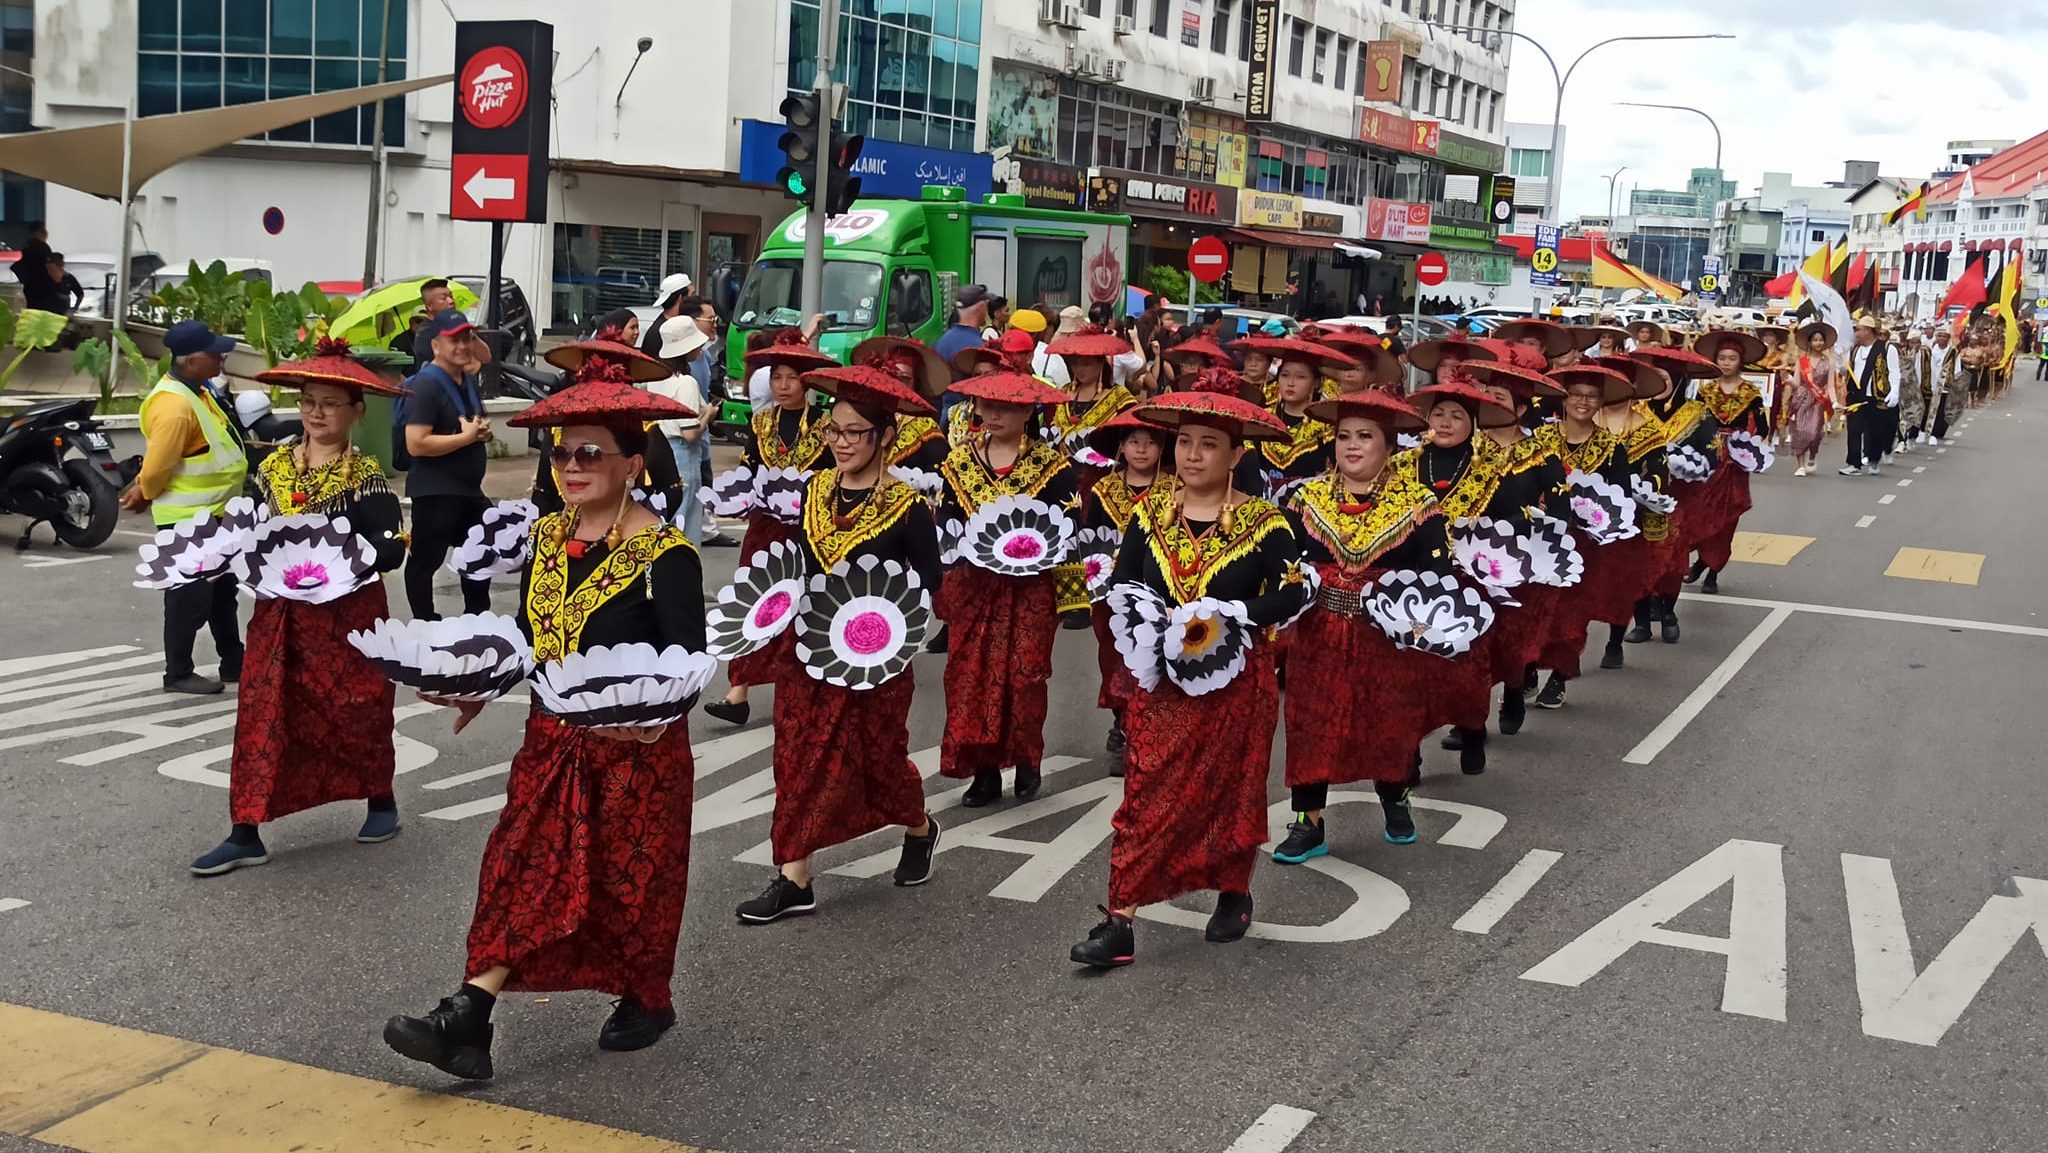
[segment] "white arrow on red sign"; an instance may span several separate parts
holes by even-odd
[[[463,190],[470,200],[480,208],[485,207],[492,201],[513,199],[517,193],[517,181],[508,177],[490,177],[484,168],[480,167],[463,185]]]

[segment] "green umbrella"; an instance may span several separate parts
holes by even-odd
[[[431,277],[381,284],[355,300],[330,326],[330,335],[345,340],[353,346],[382,345],[404,327],[411,312],[421,306],[421,288]],[[448,279],[456,308],[465,310],[477,304],[478,296],[459,281]]]

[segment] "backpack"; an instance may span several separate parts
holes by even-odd
[[[481,400],[472,401],[473,394],[470,389],[460,386],[449,374],[430,362],[405,381],[405,391],[393,401],[392,465],[397,472],[409,472],[413,459],[406,445],[406,429],[409,423],[407,402],[422,382],[438,382],[450,395],[459,417],[482,416]]]

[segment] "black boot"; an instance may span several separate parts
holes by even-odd
[[[1100,969],[1114,968],[1129,965],[1134,961],[1135,945],[1133,926],[1129,919],[1103,909],[1104,919],[1089,932],[1088,938],[1070,949],[1070,958],[1074,963]]]
[[[384,1026],[383,1037],[388,1046],[401,1055],[431,1065],[451,1075],[466,1080],[489,1080],[494,1074],[490,1051],[494,1031],[489,1019],[495,997],[466,983],[456,994],[442,1000],[436,1008],[423,1017],[393,1016]]]
[[[1676,597],[1660,598],[1660,614],[1662,623],[1661,636],[1665,644],[1677,644],[1681,636],[1680,626],[1675,611]]]
[[[1526,690],[1521,686],[1508,686],[1503,688],[1503,693],[1499,715],[1499,730],[1502,735],[1513,735],[1519,732],[1524,722],[1526,714]]]
[[[1683,579],[1684,584],[1692,584],[1698,581],[1707,571],[1707,567],[1704,561],[1696,559]]]
[[[1718,570],[1708,570],[1700,590],[1706,594],[1718,594],[1720,590],[1718,584]]]
[[[1651,622],[1656,603],[1656,597],[1646,597],[1638,601],[1634,608],[1634,625],[1622,639],[1625,643],[1634,644],[1646,643],[1652,639]]]
[[[1019,800],[1028,800],[1038,795],[1042,784],[1042,773],[1039,767],[1021,765],[1016,768],[1013,789],[1015,797]]]
[[[1216,908],[1205,930],[1205,940],[1215,943],[1229,943],[1242,939],[1252,923],[1253,899],[1249,892],[1235,893],[1219,893]]]
[[[1453,727],[1440,739],[1440,747],[1446,750],[1457,751],[1463,748],[1464,740],[1462,734],[1463,730]]]
[[[1462,773],[1466,775],[1479,775],[1485,772],[1487,759],[1486,752],[1487,734],[1485,728],[1466,730],[1457,730],[1464,735],[1460,751],[1460,764]]]
[[[1610,626],[1608,639],[1600,663],[1600,668],[1604,670],[1613,670],[1625,667],[1625,659],[1623,645],[1624,641],[1623,630],[1617,626]]]
[[[1106,740],[1106,752],[1120,756],[1124,753],[1127,747],[1128,739],[1121,717],[1113,715],[1112,725]]]
[[[964,793],[961,803],[963,807],[972,808],[984,807],[1001,799],[1003,791],[1002,779],[1000,770],[988,769],[977,772],[974,781]]]
[[[1536,665],[1532,664],[1525,668],[1521,691],[1525,695],[1536,692],[1539,686],[1540,670]]]
[[[600,1031],[599,1049],[617,1052],[637,1051],[654,1045],[663,1033],[675,1025],[677,1017],[673,1006],[657,1012],[649,1010],[630,997],[622,997]]]

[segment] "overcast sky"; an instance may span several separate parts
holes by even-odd
[[[1570,79],[1564,102],[1563,217],[1607,212],[1608,174],[1623,166],[1616,202],[1625,211],[1627,187],[1682,188],[1691,168],[1713,164],[1714,138],[1707,121],[1688,113],[1614,106],[1618,100],[1692,105],[1714,117],[1723,132],[1723,168],[1744,195],[1754,191],[1764,171],[1790,171],[1801,185],[1841,179],[1845,159],[1879,160],[1883,175],[1919,180],[1940,164],[1949,139],[2025,138],[2048,127],[2048,84],[2040,65],[2048,56],[2048,23],[2025,16],[2027,5],[1960,0],[1860,0],[1851,4],[1810,4],[1800,0],[1723,0],[1709,8],[1663,0],[1519,0],[1515,27],[1544,44],[1563,69],[1585,48],[1609,36],[1725,32],[1737,40],[1606,45],[1587,57]],[[1549,68],[1530,44],[1514,43],[1507,111],[1512,121],[1549,124],[1555,87]]]

